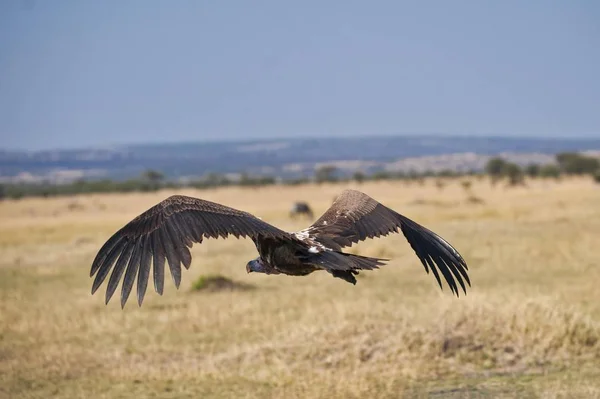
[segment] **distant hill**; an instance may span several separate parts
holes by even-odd
[[[445,137],[433,136],[410,136],[355,138],[312,138],[261,140],[234,142],[193,142],[170,144],[134,145],[111,148],[93,148],[74,150],[60,150],[29,152],[0,151],[0,179],[14,181],[37,181],[66,182],[81,178],[95,179],[99,178],[124,179],[137,176],[146,169],[154,169],[163,172],[169,179],[194,178],[211,172],[220,173],[245,173],[289,178],[312,175],[316,166],[327,163],[333,163],[347,173],[360,169],[365,171],[388,170],[438,170],[442,169],[475,170],[481,169],[490,156],[501,154],[521,164],[551,162],[555,153],[565,151],[587,151],[600,149],[600,139],[549,139],[493,137]]]

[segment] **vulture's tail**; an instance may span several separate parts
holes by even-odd
[[[331,252],[328,254],[335,254],[338,259],[335,265],[329,264],[324,265],[326,270],[331,273],[335,277],[340,278],[352,284],[356,284],[357,281],[355,276],[359,274],[359,270],[369,270],[376,269],[385,264],[390,259],[382,259],[338,252]]]
[[[341,253],[347,260],[353,270],[358,269],[365,270],[369,270],[376,269],[386,264],[385,262],[389,261],[389,259],[376,258],[344,253]]]

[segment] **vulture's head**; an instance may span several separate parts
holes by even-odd
[[[252,260],[247,263],[246,268],[247,273],[256,272],[261,273],[265,273],[269,274],[269,269],[266,265],[264,261],[259,257],[253,260]]]

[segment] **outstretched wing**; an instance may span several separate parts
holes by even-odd
[[[292,239],[289,234],[263,221],[248,213],[205,200],[177,195],[168,198],[144,212],[115,233],[101,248],[92,264],[90,276],[96,275],[93,283],[92,294],[99,288],[112,269],[106,292],[106,304],[111,299],[124,273],[121,297],[121,307],[125,305],[137,275],[138,302],[141,307],[146,290],[152,262],[155,291],[162,295],[164,284],[164,267],[166,258],[175,285],[179,287],[181,279],[181,263],[188,269],[191,263],[191,255],[189,249],[194,242],[201,243],[204,238],[225,238],[229,235],[248,237],[255,239],[262,237]]]
[[[452,292],[458,296],[457,281],[466,294],[465,281],[470,287],[470,282],[467,272],[468,268],[466,263],[456,249],[440,236],[406,217],[388,208],[362,192],[351,190],[345,190],[334,202],[330,208],[311,226],[303,231],[325,246],[335,250],[350,246],[365,239],[383,236],[396,232],[400,229],[419,258],[428,274],[430,268],[441,288],[442,286],[438,270],[442,273]]]

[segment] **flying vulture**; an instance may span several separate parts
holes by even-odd
[[[93,295],[110,273],[105,299],[107,304],[122,278],[121,306],[124,306],[137,279],[137,300],[141,307],[151,272],[156,292],[162,294],[164,285],[165,263],[167,259],[172,278],[177,289],[181,281],[181,263],[188,270],[192,260],[190,249],[194,242],[201,243],[203,238],[251,237],[260,256],[246,264],[246,271],[270,274],[284,274],[294,276],[304,276],[318,270],[323,270],[354,285],[359,271],[376,269],[388,260],[344,253],[343,249],[363,240],[401,231],[421,261],[427,273],[431,270],[441,288],[440,272],[454,294],[459,295],[458,285],[466,292],[465,282],[470,286],[466,263],[457,250],[437,234],[383,205],[364,193],[353,190],[345,190],[319,219],[309,227],[298,232],[286,232],[246,212],[201,199],[179,195],[169,197],[138,216],[115,233],[100,249],[92,264],[90,276],[95,276],[92,288]]]

